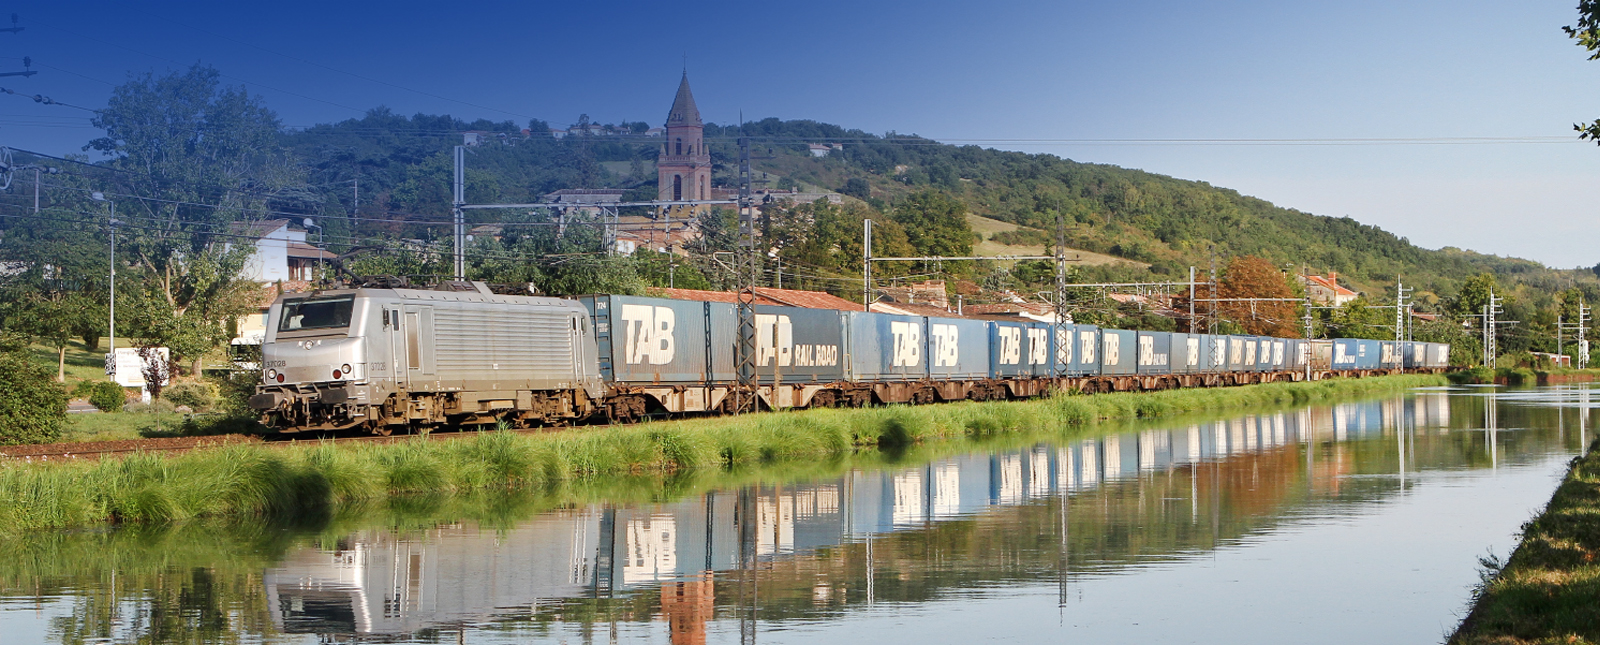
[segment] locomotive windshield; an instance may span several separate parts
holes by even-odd
[[[347,328],[350,324],[353,307],[353,295],[333,298],[293,300],[284,302],[278,332],[318,329]]]

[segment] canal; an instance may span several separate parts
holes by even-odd
[[[617,488],[611,496],[572,503],[525,493],[460,500],[399,500],[379,509],[343,509],[293,525],[221,522],[24,536],[0,555],[0,641],[54,643],[322,643],[326,642],[835,643],[1022,641],[1301,643],[1439,643],[1465,612],[1482,556],[1508,556],[1517,529],[1548,499],[1570,459],[1593,437],[1587,387],[1516,388],[1427,388],[1394,398],[1251,414],[1236,418],[1117,427],[1100,437],[1031,445],[973,444],[968,454],[775,475],[766,472],[738,487],[696,490]]]

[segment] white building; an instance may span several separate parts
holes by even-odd
[[[307,232],[303,229],[291,226],[291,220],[278,219],[252,222],[236,222],[232,227],[231,234],[254,240],[255,251],[244,266],[241,277],[261,283],[273,283],[283,281],[308,281],[314,279],[318,263],[333,259],[334,255],[307,243]]]

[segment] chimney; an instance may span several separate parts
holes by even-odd
[[[1328,279],[1334,286],[1338,286],[1337,283],[1338,273],[1331,270],[1328,274]]]

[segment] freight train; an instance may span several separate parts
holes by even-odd
[[[1214,386],[1442,370],[1448,365],[1449,345],[1353,339],[1324,340],[1117,330],[1077,324],[892,314],[754,305],[754,394],[741,390],[736,357],[739,324],[736,304],[615,295],[592,295],[571,299],[497,294],[481,283],[453,283],[457,289],[351,288],[282,295],[270,308],[262,351],[261,382],[250,402],[266,425],[281,432],[362,428],[376,434],[503,422],[515,427],[556,426],[593,421],[630,422],[647,416],[734,412],[739,409],[779,409],[1029,398],[1057,390],[1101,392]]]

